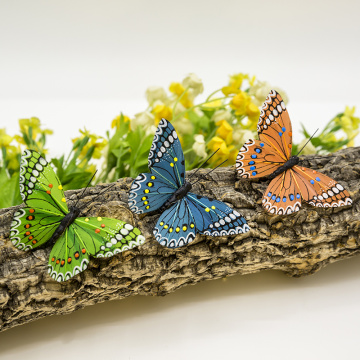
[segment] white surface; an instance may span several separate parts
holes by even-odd
[[[47,127],[55,130],[55,135],[48,139],[52,155],[61,153],[80,128],[86,127],[95,132],[105,132],[112,118],[121,111],[131,115],[145,107],[144,93],[147,86],[156,85],[168,86],[171,81],[180,81],[188,72],[195,72],[203,79],[207,92],[224,85],[228,75],[237,72],[248,72],[285,89],[290,98],[289,112],[293,121],[295,138],[301,121],[311,128],[323,125],[346,105],[360,105],[359,77],[360,49],[358,45],[360,30],[358,1],[217,1],[103,1],[68,0],[60,1],[0,1],[0,128],[17,129],[17,118],[38,116]],[[291,279],[276,271],[204,283],[182,289],[164,298],[137,297],[97,305],[67,316],[47,318],[0,334],[0,359],[78,359],[120,358],[125,359],[228,359],[350,359],[358,357],[360,266],[358,257],[332,265],[313,276],[301,279]]]

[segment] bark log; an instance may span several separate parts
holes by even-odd
[[[328,264],[358,254],[360,250],[359,228],[360,224],[359,200],[360,174],[360,147],[343,150],[328,156],[303,156],[301,164],[324,173],[340,182],[349,191],[354,203],[352,207],[332,209],[320,209],[304,204],[298,213],[287,216],[271,216],[264,212],[261,206],[262,195],[269,181],[252,181],[237,178],[234,167],[219,168],[206,179],[202,178],[192,192],[212,197],[226,202],[244,214],[252,230],[244,235],[216,238],[198,236],[195,242],[188,246],[177,250],[170,250],[159,245],[151,234],[158,215],[136,217],[128,208],[127,201],[131,178],[120,179],[110,190],[91,202],[84,212],[83,216],[103,216],[123,219],[138,227],[146,237],[146,242],[143,246],[107,259],[92,259],[87,270],[65,283],[56,283],[47,275],[47,265],[50,249],[41,249],[26,253],[15,248],[9,239],[9,229],[13,214],[20,206],[0,210],[0,329],[5,330],[52,314],[66,314],[95,303],[137,295],[165,295],[187,285],[237,274],[245,274],[272,269],[280,270],[291,276],[297,277],[312,274]],[[86,195],[78,204],[90,201],[107,185],[102,184],[88,190]],[[65,192],[69,204],[76,202],[81,190]],[[202,169],[192,179],[207,175],[209,169]]]

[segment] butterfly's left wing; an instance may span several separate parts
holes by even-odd
[[[91,217],[87,218],[79,217],[69,226],[61,237],[56,242],[50,254],[48,269],[50,276],[57,281],[64,281],[69,279],[87,268],[90,255],[96,257],[109,257],[121,252],[131,249],[144,243],[146,239],[141,234],[139,229],[135,228],[131,225],[119,220],[114,219],[97,217],[98,218]]]
[[[220,201],[191,193],[188,193],[185,198],[188,202],[189,209],[198,232],[202,234],[213,236],[222,236],[245,233],[250,230],[245,218],[240,213],[226,205],[226,204]]]
[[[33,150],[25,150],[21,158],[20,171],[20,193],[25,204],[29,207],[41,210],[41,209],[49,211],[56,215],[62,216],[69,212],[65,201],[64,192],[59,180],[50,164],[38,153]]]
[[[51,237],[61,222],[63,216],[53,214],[53,213],[43,209],[42,210],[26,207],[18,210],[14,213],[10,231],[10,238],[14,246],[22,250],[27,251],[38,247],[46,243]]]
[[[260,140],[269,146],[285,161],[290,159],[292,148],[292,128],[290,119],[284,102],[279,93],[274,90],[271,90],[262,106],[261,112],[257,127],[258,135]]]
[[[333,179],[317,171],[296,165],[292,169],[296,181],[300,189],[302,198],[311,205],[319,207],[335,207],[351,205],[352,201],[348,192],[343,186]]]
[[[185,175],[185,165],[183,151],[177,134],[172,124],[165,119],[161,119],[155,134],[148,158],[148,165],[151,173],[175,188],[179,188],[184,183]]]
[[[130,189],[129,193],[128,204],[131,211],[137,214],[140,214],[153,211],[159,209],[171,196],[177,189],[168,182],[163,180],[160,176],[149,173],[141,173],[133,182]]]
[[[267,176],[271,174],[280,166],[284,164],[284,161],[274,149],[267,144],[263,142],[258,140],[254,140],[250,139],[243,145],[239,152],[237,156],[236,163],[236,169],[239,175],[244,178],[256,178],[263,177]]]

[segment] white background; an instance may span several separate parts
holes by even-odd
[[[16,131],[18,118],[38,116],[45,125],[56,132],[49,139],[50,154],[60,154],[71,147],[70,139],[83,127],[104,135],[113,117],[122,111],[130,116],[146,107],[144,92],[149,85],[167,86],[172,81],[180,81],[188,72],[193,72],[203,79],[207,94],[224,85],[230,73],[247,72],[286,90],[290,100],[288,108],[293,122],[295,141],[302,138],[297,131],[301,121],[310,129],[323,126],[332,116],[344,109],[345,105],[360,105],[359,77],[360,43],[359,1],[194,1],[92,1],[76,0],[50,1],[0,0],[0,127],[6,127],[11,134]],[[360,263],[356,258],[332,265],[309,278],[290,279],[281,273],[269,272],[204,283],[183,289],[164,298],[137,297],[96,305],[67,316],[47,318],[0,334],[0,359],[75,359],[83,356],[88,359],[108,358],[135,359],[216,359],[223,358],[264,359],[351,359],[357,357],[360,319]]]

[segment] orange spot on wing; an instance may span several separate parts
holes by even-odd
[[[24,234],[27,236],[31,234],[31,233],[32,232],[28,231]]]
[[[100,233],[100,229],[95,229],[95,233]]]
[[[105,224],[101,224],[101,227],[104,228],[105,226]]]
[[[34,244],[38,243],[36,242],[38,241],[34,239],[32,242]]]
[[[51,260],[53,263],[55,260],[54,256]]]
[[[30,224],[26,224],[25,227],[27,230],[30,226]]]
[[[62,267],[65,263],[65,261],[63,259],[61,262]]]
[[[71,263],[72,259],[70,256],[67,261],[69,264]]]
[[[59,258],[57,261],[56,259],[56,264],[59,264],[60,263]]]
[[[50,184],[48,185],[50,189],[51,188],[53,187],[53,184]]]
[[[84,255],[86,252],[86,251],[83,247],[82,252]]]
[[[34,209],[30,209],[29,211],[30,213],[34,213],[35,210]]]
[[[51,194],[51,191],[49,190],[46,191],[47,194]]]
[[[79,252],[76,252],[74,255],[76,259],[78,259],[80,255],[79,256]]]

